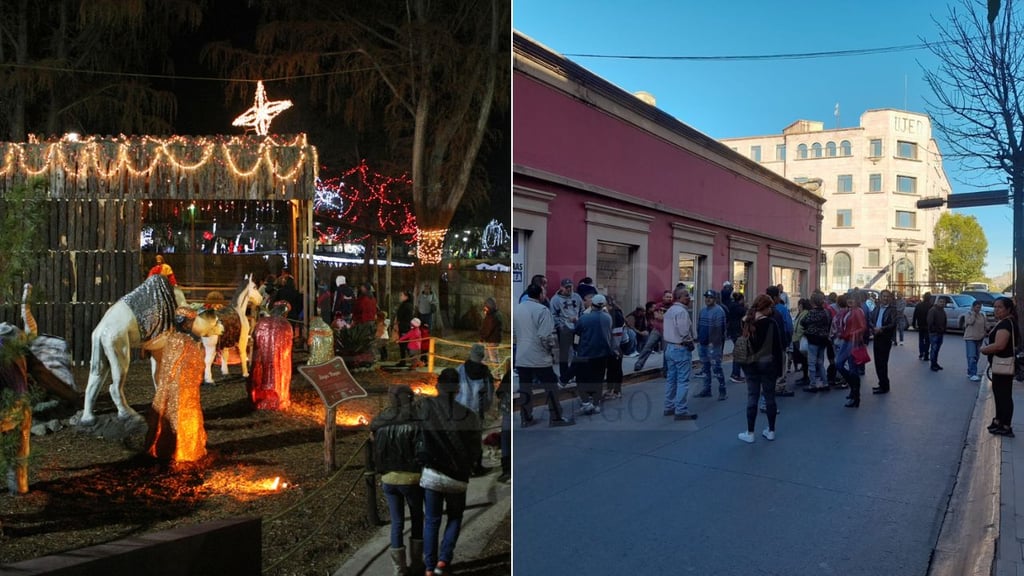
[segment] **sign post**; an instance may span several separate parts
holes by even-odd
[[[329,362],[320,365],[299,367],[298,371],[313,385],[323,400],[325,407],[324,449],[325,471],[329,475],[335,468],[335,447],[336,413],[338,405],[345,401],[353,398],[366,397],[367,393],[355,380],[340,357],[335,357]]]

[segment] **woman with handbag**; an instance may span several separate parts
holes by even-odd
[[[863,336],[867,328],[866,318],[856,293],[845,296],[847,300],[847,313],[840,322],[837,344],[836,361],[837,369],[849,386],[850,393],[844,407],[857,408],[860,403],[860,379],[859,366],[854,357],[855,349],[859,347],[864,350]]]
[[[1015,304],[1011,298],[1001,297],[994,301],[994,313],[998,322],[988,336],[989,344],[981,348],[980,352],[988,356],[990,366],[993,397],[995,404],[996,416],[988,428],[989,433],[1013,438],[1012,421],[1014,406],[1012,396],[1012,387],[1015,369],[1015,356],[1017,332]]]

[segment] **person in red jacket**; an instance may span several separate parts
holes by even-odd
[[[353,304],[352,314],[353,324],[358,325],[364,323],[376,321],[377,305],[375,298],[372,296],[370,284],[366,283],[360,285],[358,294]]]

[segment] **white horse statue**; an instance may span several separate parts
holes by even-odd
[[[221,351],[221,373],[225,376],[229,375],[227,358],[229,349],[236,347],[240,361],[243,377],[249,377],[248,364],[249,343],[252,332],[247,310],[250,305],[258,310],[263,302],[263,297],[258,290],[250,275],[245,277],[230,302],[232,307],[218,310],[217,315],[224,327],[224,334],[209,336],[202,339],[206,353],[205,360],[204,383],[213,384],[212,367],[217,351]]]
[[[173,289],[167,277],[158,274],[149,277],[135,289],[110,307],[92,332],[92,345],[89,376],[85,393],[83,413],[78,423],[82,425],[92,425],[95,421],[93,406],[101,385],[110,380],[110,394],[118,411],[119,419],[142,418],[128,404],[123,388],[130,363],[130,350],[136,347],[151,352],[153,375],[158,370],[168,331],[173,329],[174,308],[185,303],[181,293]]]

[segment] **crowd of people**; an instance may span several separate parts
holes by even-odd
[[[605,401],[621,398],[622,359],[634,357],[633,371],[641,371],[654,352],[662,352],[662,375],[665,379],[664,415],[685,421],[698,418],[689,405],[691,380],[700,387],[694,398],[716,397],[720,401],[729,398],[723,359],[726,340],[732,342],[734,352],[728,381],[747,385],[747,429],[738,435],[743,442],[754,443],[757,413],[766,413],[767,425],[760,434],[774,441],[778,396],[793,396],[797,387],[812,394],[839,389],[847,390],[844,407],[859,408],[867,364],[873,363],[876,383],[870,392],[876,395],[890,394],[889,359],[893,347],[904,345],[904,330],[913,326],[919,333],[919,360],[928,361],[933,372],[943,370],[939,360],[947,324],[944,298],[925,294],[908,319],[906,298],[887,289],[876,293],[856,288],[842,294],[815,291],[792,307],[782,284],[769,287],[750,302],[726,280],[720,291],[708,290],[701,294],[704,303],[695,314],[689,286],[682,283],[662,293],[660,301],[650,301],[625,314],[612,296],[599,293],[589,277],[578,282],[564,278],[549,299],[546,295],[547,278],[538,274],[522,294],[514,314],[515,365],[520,378],[521,426],[533,425],[532,396],[535,389],[543,390],[548,404],[551,426],[574,425],[574,416],[564,414],[558,400],[559,391],[575,380],[581,415],[599,414]],[[979,301],[964,318],[964,338],[968,380],[979,383],[979,356],[1012,357],[1018,332],[1013,299],[1000,297],[995,304],[996,327],[988,331]],[[1012,437],[1012,376],[992,374],[997,416],[988,431]],[[694,350],[700,362],[700,373],[693,374]],[[791,368],[797,376],[791,383],[787,373]]]

